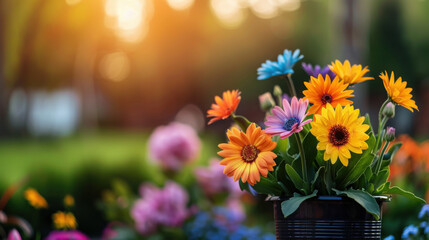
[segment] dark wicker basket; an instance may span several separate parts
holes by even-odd
[[[276,236],[277,240],[295,239],[381,239],[381,215],[380,220],[376,220],[371,214],[367,213],[365,209],[353,200],[345,197],[320,196],[320,197],[309,199],[303,202],[297,210],[285,219],[281,210],[281,202],[287,198],[282,199],[278,197],[271,197],[266,200],[273,201],[274,207],[274,213],[276,229]],[[381,209],[383,202],[391,200],[385,196],[375,197]]]

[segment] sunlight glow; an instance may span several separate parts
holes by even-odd
[[[184,10],[190,8],[194,2],[194,0],[167,0],[167,2],[171,8],[175,9],[176,10]]]
[[[82,1],[80,0],[65,0],[68,5],[74,5],[79,3],[80,2]]]
[[[235,0],[211,0],[211,8],[212,10],[218,18],[223,25],[228,28],[235,28],[239,26],[244,21],[245,17],[244,11],[243,10],[243,6],[239,3],[243,1]]]
[[[105,55],[102,59],[101,59],[99,67],[100,72],[103,77],[110,80],[115,82],[119,82],[124,80],[128,77],[130,70],[130,61],[126,54],[123,52],[116,52]]]
[[[251,9],[254,13],[257,16],[261,18],[266,19],[272,18],[278,15],[278,1],[276,0],[249,0],[249,4]]]
[[[150,0],[106,0],[105,3],[106,20],[105,22],[107,26],[115,30],[118,36],[127,41],[131,42],[135,42],[141,40],[147,34],[149,26],[149,22],[152,16],[153,12],[153,7]]]

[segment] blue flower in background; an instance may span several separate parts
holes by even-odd
[[[194,240],[216,240],[220,239],[231,240],[275,240],[275,235],[270,233],[264,233],[261,228],[255,227],[247,227],[237,220],[233,214],[230,214],[226,208],[219,207],[215,207],[213,212],[208,212],[202,211],[196,214],[193,221],[186,224],[185,229],[187,239]]]
[[[411,236],[416,236],[418,233],[418,229],[417,227],[413,225],[408,225],[410,226],[407,226],[404,230],[402,234],[402,238],[407,239]]]
[[[295,63],[302,59],[304,56],[300,54],[300,50],[298,49],[293,52],[289,50],[285,49],[283,55],[279,55],[277,61],[278,62],[275,62],[268,60],[264,63],[263,63],[261,67],[257,69],[258,76],[257,80],[262,80],[267,79],[274,76],[287,74],[292,73],[294,73],[293,69],[292,69]]]
[[[422,218],[426,215],[428,215],[429,218],[429,204],[425,204],[427,205],[424,205],[419,213],[419,216],[417,217]]]
[[[395,237],[392,235],[390,235],[385,238],[382,240],[395,240]]]

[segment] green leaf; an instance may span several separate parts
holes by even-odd
[[[372,149],[373,148],[369,147],[368,149],[364,151],[361,155],[356,154],[352,154],[352,158],[349,161],[349,165],[346,167],[342,167],[337,173],[337,182],[339,182],[340,188],[344,188],[358,180],[361,175],[365,172],[368,167],[370,167],[375,157],[375,155],[371,153]],[[376,140],[374,136],[373,137],[372,133],[367,141],[368,146],[373,146]]]
[[[325,161],[323,160],[324,154],[325,151],[318,151],[316,157],[316,162],[319,168],[320,167],[321,167],[325,165]]]
[[[287,138],[289,139],[289,148],[287,152],[290,156],[295,157],[293,156],[299,154],[299,150],[296,140],[296,138],[291,136],[291,137]]]
[[[272,181],[266,177],[261,177],[260,182],[257,182],[256,184],[252,186],[258,193],[263,194],[269,194],[274,196],[278,196],[281,194],[282,190],[282,189],[278,184],[277,182]],[[239,180],[240,182],[242,181],[240,180]]]
[[[390,172],[391,171],[387,168],[379,172],[378,174],[373,176],[371,180],[373,181],[370,181],[374,184],[374,188],[377,189],[382,185],[384,185],[386,182],[389,176]]]
[[[308,184],[306,184],[300,176],[291,165],[287,164],[286,163],[285,168],[286,172],[289,177],[293,183],[296,189],[308,189]]]
[[[282,212],[285,218],[287,217],[296,211],[301,204],[303,202],[308,199],[316,196],[317,192],[317,190],[316,190],[311,194],[306,196],[302,196],[298,194],[295,194],[294,197],[291,198],[282,202],[281,205]]]
[[[350,198],[354,200],[359,204],[368,212],[373,215],[376,220],[380,220],[380,208],[377,202],[371,195],[364,191],[351,189],[343,191],[340,191],[336,189],[332,189],[339,195],[345,195]]]
[[[322,175],[324,171],[325,167],[320,167],[315,174],[315,175],[312,181],[311,182],[311,190],[309,191],[314,191],[314,190],[316,186],[317,181],[320,175]]]
[[[409,199],[418,201],[421,203],[425,204],[426,202],[425,200],[419,197],[418,197],[412,193],[404,190],[399,187],[395,186],[391,187],[391,189],[388,185],[388,188],[383,190],[382,194],[398,194],[403,196]]]
[[[314,135],[310,133],[308,133],[305,138],[304,137],[303,143],[305,154],[307,170],[307,173],[308,179],[312,179],[314,177],[315,171],[314,166],[313,164],[317,156],[318,151],[316,147],[318,143],[318,141]]]
[[[240,178],[238,181],[239,182],[239,186],[241,191],[245,191],[244,190],[250,193],[249,186],[248,188],[248,184],[247,182],[245,183],[242,182]]]

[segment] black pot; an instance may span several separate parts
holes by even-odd
[[[273,201],[274,207],[274,212],[276,231],[276,240],[297,239],[381,239],[381,215],[380,220],[376,220],[371,214],[367,213],[365,209],[353,200],[346,197],[326,196],[320,196],[304,201],[294,213],[286,218],[284,218],[281,208],[281,202],[288,198],[271,197],[266,200]],[[391,199],[385,196],[379,196],[375,197],[381,209],[383,203]]]

